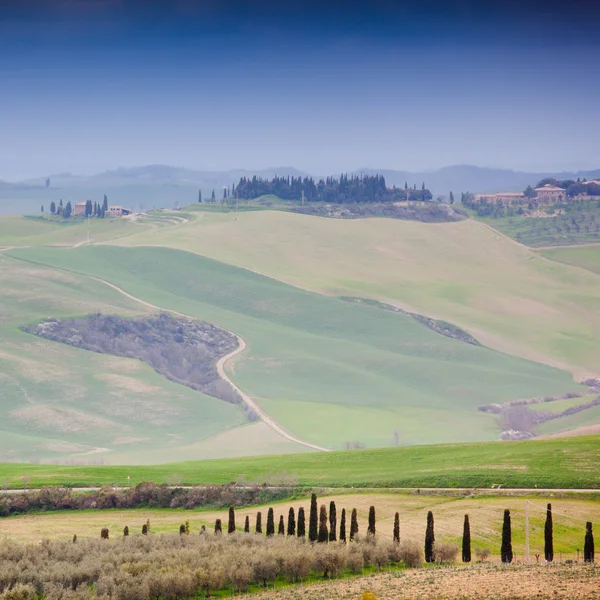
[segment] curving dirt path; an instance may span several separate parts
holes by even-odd
[[[330,449],[323,447],[301,440],[288,432],[274,420],[268,416],[262,408],[247,394],[240,389],[227,375],[224,368],[225,363],[232,358],[246,349],[246,343],[242,338],[233,332],[229,331],[231,335],[235,336],[238,342],[238,346],[235,350],[219,359],[216,365],[219,375],[233,387],[248,407],[256,413],[266,424],[283,437],[291,441],[318,451],[329,452]],[[187,315],[173,310],[164,309],[132,295],[121,288],[110,282],[96,277],[91,276],[89,277],[110,287],[128,298],[154,310],[158,310],[186,318],[191,318]]]

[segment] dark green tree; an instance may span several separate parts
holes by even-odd
[[[214,533],[215,535],[219,535],[222,534],[222,524],[221,519],[216,519],[214,527]]]
[[[63,204],[62,197],[59,202],[59,206],[62,207],[63,207]]]
[[[280,515],[280,517],[278,527],[278,535],[285,535],[285,528],[284,519],[283,515]]]
[[[316,542],[318,537],[318,514],[317,499],[316,494],[313,493],[311,496],[310,513],[309,518],[309,540],[312,542]]]
[[[249,533],[250,531],[250,526],[249,515],[246,515],[245,518],[244,529],[244,533]]]
[[[105,539],[108,540],[109,538],[109,529],[107,528],[102,528],[101,531],[101,539]]]
[[[215,191],[214,189],[212,190],[211,201],[214,203],[216,200]]]
[[[334,501],[331,500],[329,510],[329,542],[335,542],[336,540],[337,521],[336,506]]]
[[[503,563],[511,563],[513,559],[512,540],[510,511],[506,508],[504,515],[502,532],[501,555],[501,559]]]
[[[260,511],[258,511],[256,516],[255,533],[258,534],[262,534],[262,515]]]
[[[106,194],[105,194],[103,199],[102,212],[103,216],[108,209],[108,202]]]
[[[228,534],[232,534],[236,531],[235,516],[234,506],[230,506],[229,508],[228,523]]]
[[[375,508],[374,506],[370,506],[369,510],[368,525],[368,535],[370,535],[375,536],[376,532],[376,527]]]
[[[355,535],[358,533],[359,529],[357,515],[357,511],[354,507],[352,510],[351,516],[350,533],[350,541],[354,540]]]
[[[129,535],[129,530],[128,526],[125,526],[123,532],[124,537],[128,537]]]
[[[340,542],[346,543],[346,512],[344,507],[342,510],[340,522],[340,529],[339,538]]]
[[[70,202],[69,200],[64,208],[63,213],[64,218],[70,218],[72,211],[72,207]]]
[[[319,520],[318,541],[320,543],[324,543],[328,541],[327,515],[327,510],[324,504],[320,508]]]
[[[530,184],[525,189],[523,193],[526,198],[532,198],[536,197],[537,193]]]
[[[425,558],[426,562],[431,563],[434,561],[434,546],[435,542],[434,525],[434,519],[433,514],[430,510],[427,515],[427,523],[425,539]]]
[[[471,544],[470,525],[469,518],[468,514],[465,514],[464,521],[463,529],[462,548],[462,561],[466,563],[471,562]]]
[[[85,206],[85,217],[88,217],[92,215],[93,209],[92,201],[91,200],[87,200]]]
[[[449,198],[449,202],[451,205],[454,204],[455,200],[454,196],[452,191],[450,191]]]
[[[274,515],[274,511],[273,508],[269,508],[268,513],[267,519],[266,534],[269,537],[274,535],[275,533]]]
[[[552,510],[551,505],[552,504],[548,503],[546,517],[544,533],[544,541],[545,539],[544,550],[545,560],[552,563],[554,554],[553,545],[553,533]]]
[[[44,207],[45,206],[41,205],[41,213],[44,213]]]
[[[296,534],[295,512],[293,507],[290,507],[288,512],[287,531],[287,535],[290,536],[295,536]]]
[[[198,195],[198,202],[201,203],[202,203],[202,193],[200,189],[199,188]]]
[[[584,562],[594,562],[595,554],[594,540],[592,528],[592,522],[586,522],[586,531],[584,545]]]
[[[399,518],[399,514],[400,513],[396,512],[394,517],[393,536],[393,540],[395,543],[399,543],[400,539],[400,531]]]
[[[300,507],[298,511],[298,521],[297,536],[300,538],[305,538],[306,534],[305,525],[305,512],[304,507]]]
[[[179,533],[180,535],[184,535],[185,533],[185,525],[183,524],[181,524],[179,528]]]
[[[53,216],[56,212],[56,205],[54,201],[52,201],[50,205],[50,211]]]

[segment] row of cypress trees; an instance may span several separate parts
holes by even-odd
[[[316,493],[311,496],[308,535],[309,541],[320,543],[337,541],[337,510],[334,500],[329,503],[329,516],[325,504],[318,508]],[[286,530],[283,515],[280,515],[277,531],[278,535],[284,535],[306,537],[305,512],[303,507],[298,508],[298,522],[296,522],[294,507],[289,508]],[[504,512],[501,547],[501,559],[503,563],[511,563],[513,559],[512,536],[510,512],[507,508]],[[548,503],[546,512],[544,553],[546,561],[550,562],[554,559],[552,508]],[[434,554],[435,537],[433,512],[428,511],[424,550],[426,562],[433,562],[435,558]],[[470,525],[469,517],[467,513],[464,517],[462,544],[462,561],[467,563],[472,561]],[[591,522],[587,522],[584,547],[584,561],[594,562],[594,542]],[[370,506],[369,513],[367,534],[375,536],[376,532],[376,515],[374,506]],[[266,535],[272,537],[275,533],[275,520],[273,508],[269,508],[267,516]],[[349,539],[352,541],[358,532],[358,523],[357,512],[354,508],[351,513],[350,532]],[[340,521],[339,538],[340,542],[346,542],[346,510],[342,509]],[[236,532],[235,513],[234,506],[229,507],[228,533]],[[394,542],[400,542],[399,512],[394,515],[393,538]],[[256,534],[262,534],[262,513],[258,512],[256,516],[255,530]],[[216,519],[215,534],[222,533],[221,519]],[[250,533],[249,516],[245,516],[244,532]]]

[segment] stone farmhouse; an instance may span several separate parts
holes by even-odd
[[[72,210],[72,215],[75,216],[85,216],[86,203],[85,201],[83,202],[79,202],[74,204]]]
[[[119,217],[129,215],[133,212],[129,209],[119,206],[109,206],[105,216],[114,217]]]
[[[536,193],[536,201],[544,203],[550,203],[561,202],[567,199],[566,192],[564,189],[550,184],[547,184],[543,186],[535,189]]]
[[[475,200],[489,204],[495,204],[500,203],[504,205],[519,204],[525,204],[529,202],[529,199],[519,192],[499,192],[501,193],[483,194],[479,194],[475,196]]]

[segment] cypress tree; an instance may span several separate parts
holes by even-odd
[[[260,511],[258,511],[256,516],[256,520],[255,531],[256,534],[262,534],[262,515]]]
[[[319,522],[318,541],[320,543],[326,543],[328,540],[327,517],[327,510],[325,505],[323,504],[320,508]]]
[[[244,528],[244,533],[249,533],[250,531],[250,527],[249,516],[247,515],[246,514]]]
[[[311,496],[311,500],[309,522],[309,541],[313,542],[317,541],[318,535],[318,518],[317,499],[316,494],[313,493]]]
[[[368,525],[368,534],[374,536],[375,536],[376,532],[375,513],[375,508],[374,506],[370,506],[369,510]]]
[[[214,535],[221,535],[222,533],[222,524],[221,519],[216,519],[214,529]]]
[[[125,526],[123,532],[124,537],[130,536],[129,535],[129,530],[128,526]]]
[[[393,540],[395,543],[399,543],[400,539],[399,513],[397,512],[396,511],[394,519],[393,536]]]
[[[78,543],[77,542],[77,536],[75,533],[72,540],[73,545],[74,544]]]
[[[552,512],[551,505],[552,504],[548,503],[544,533],[545,542],[544,551],[546,561],[551,562],[553,561],[554,552],[553,549],[553,531]]]
[[[106,194],[105,194],[103,199],[102,212],[105,213],[108,209],[108,202]]]
[[[298,511],[298,521],[297,536],[300,538],[306,538],[305,521],[305,511],[303,507],[300,507]]]
[[[288,514],[287,533],[288,536],[295,536],[296,532],[296,528],[294,508],[290,506]]]
[[[464,521],[463,529],[462,550],[462,561],[466,563],[471,562],[471,546],[470,525],[469,518],[468,514],[465,514]]]
[[[336,506],[334,501],[330,501],[329,518],[329,542],[335,542],[336,540],[337,521]]]
[[[426,562],[430,563],[434,561],[434,545],[435,541],[434,528],[434,520],[433,515],[430,510],[427,515],[427,523],[425,541],[425,558]]]
[[[234,506],[230,506],[229,508],[228,529],[228,534],[231,534],[235,532],[236,528],[235,521],[235,517]]]
[[[340,522],[340,529],[339,538],[340,542],[346,543],[346,512],[344,507],[342,510]]]
[[[502,534],[501,559],[503,563],[511,563],[513,559],[512,540],[510,511],[507,508],[504,512],[504,516]]]
[[[202,194],[200,189],[199,188],[198,197],[198,202],[201,203],[202,201]]]
[[[108,540],[109,538],[109,529],[107,528],[102,528],[101,531],[101,539],[105,539]]]
[[[353,541],[355,536],[358,532],[359,530],[357,516],[357,511],[354,507],[351,514],[350,537],[350,541]]]
[[[594,557],[595,551],[594,544],[594,540],[592,528],[592,522],[586,522],[586,530],[584,546],[584,562],[594,562]]]
[[[179,528],[179,533],[180,535],[184,535],[185,533],[185,525],[183,524],[181,524]]]
[[[266,534],[268,536],[273,536],[275,533],[274,517],[274,513],[273,508],[269,508],[268,513],[267,519]]]
[[[278,535],[285,535],[285,530],[284,519],[283,515],[280,515],[279,523],[278,528]]]

